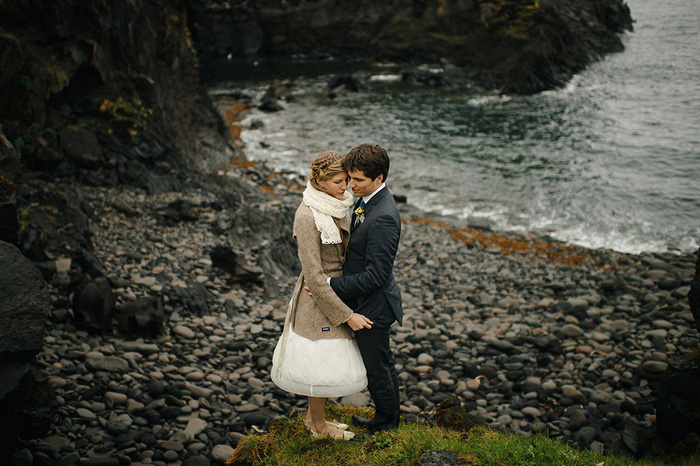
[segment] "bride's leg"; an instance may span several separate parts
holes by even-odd
[[[309,407],[305,424],[310,430],[316,434],[324,435],[328,435],[334,438],[347,439],[354,437],[354,433],[344,431],[338,428],[337,423],[328,423],[325,419],[325,406],[326,398],[308,397]]]
[[[309,407],[306,421],[306,425],[314,431],[320,434],[325,434],[328,428],[325,418],[325,408],[326,398],[312,397],[308,397]]]

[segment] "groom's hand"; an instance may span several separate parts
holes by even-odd
[[[308,286],[304,286],[304,288],[303,288],[307,293],[309,296],[313,296]],[[322,273],[324,280],[328,282],[329,277],[328,276],[325,272]]]
[[[348,324],[353,331],[358,331],[362,329],[372,329],[373,322],[369,319],[363,315],[357,313],[353,313],[346,323]]]

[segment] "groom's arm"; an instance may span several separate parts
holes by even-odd
[[[373,293],[382,288],[391,274],[399,243],[401,227],[399,215],[384,215],[376,217],[370,226],[365,254],[365,270],[357,274],[331,278],[330,283],[331,287],[340,298],[346,300]]]

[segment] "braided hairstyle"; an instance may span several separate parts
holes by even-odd
[[[322,181],[326,181],[340,173],[347,172],[343,165],[344,157],[336,151],[328,150],[318,155],[310,165],[311,172],[309,176],[309,182],[313,188],[330,195],[320,183]],[[346,248],[350,237],[346,233],[340,226],[338,219],[334,218],[333,219],[341,234],[343,247]]]
[[[328,180],[339,173],[346,171],[343,165],[343,156],[336,151],[328,150],[317,156],[310,166],[311,170],[309,180],[313,187],[323,192],[327,192],[325,190],[319,182]]]

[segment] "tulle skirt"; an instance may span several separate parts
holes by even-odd
[[[367,387],[366,370],[355,339],[327,339],[311,340],[294,333],[290,325],[286,341],[283,335],[278,342],[273,354],[273,361],[271,373],[272,381],[279,387],[288,392],[304,396],[323,397],[340,397],[359,392]]]

